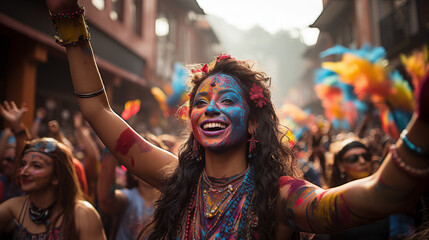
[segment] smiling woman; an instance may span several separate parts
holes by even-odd
[[[66,146],[52,138],[42,138],[30,141],[25,146],[21,155],[17,160],[17,176],[19,180],[21,188],[26,194],[25,196],[12,198],[0,205],[0,232],[3,232],[12,219],[16,224],[14,231],[14,239],[103,239],[105,238],[100,219],[94,208],[88,202],[83,201],[79,183],[76,175],[71,153]],[[91,227],[84,226],[90,222]]]

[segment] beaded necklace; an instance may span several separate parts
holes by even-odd
[[[205,171],[202,173],[197,186],[193,194],[187,213],[186,227],[184,239],[228,239],[231,237],[237,238],[249,234],[249,227],[253,227],[249,222],[249,218],[255,214],[251,213],[251,203],[254,187],[254,176],[252,167],[249,167],[240,174],[226,180],[220,180],[211,178],[206,175]]]
[[[37,224],[44,222],[48,229],[50,224],[48,217],[49,218],[51,211],[56,202],[56,199],[53,203],[46,208],[40,208],[35,206],[33,202],[31,202],[29,209],[29,216],[31,220]]]

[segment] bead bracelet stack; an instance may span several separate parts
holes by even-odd
[[[73,12],[54,14],[50,13],[50,19],[53,23],[54,28],[57,33],[56,37],[55,35],[56,42],[62,46],[75,45],[84,40],[90,40],[90,35],[88,31],[88,27],[85,20],[84,15],[84,8],[80,6],[79,10]]]
[[[396,146],[392,145],[389,150],[391,154],[392,159],[395,164],[400,170],[408,175],[419,178],[424,178],[429,176],[429,167],[421,169],[413,167],[404,162],[400,156],[398,155]]]

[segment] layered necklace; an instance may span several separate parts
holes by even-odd
[[[237,236],[248,233],[248,220],[251,210],[251,203],[254,187],[254,176],[252,167],[248,167],[246,170],[239,174],[230,178],[218,179],[207,176],[205,170],[203,170],[196,189],[193,194],[187,213],[186,229],[184,235],[184,239],[208,239],[212,238],[227,239],[231,236]]]
[[[43,222],[48,228],[49,226],[49,220],[48,220],[51,213],[51,211],[56,202],[56,199],[53,203],[46,208],[40,208],[35,206],[33,202],[30,203],[29,212],[29,216],[31,220],[37,224],[39,224]]]

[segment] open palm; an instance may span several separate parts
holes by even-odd
[[[21,108],[18,108],[14,101],[4,101],[2,106],[1,104],[0,107],[0,113],[4,119],[10,123],[15,126],[19,126],[20,122],[21,122],[22,116],[28,109],[25,106],[25,104],[22,104]]]

